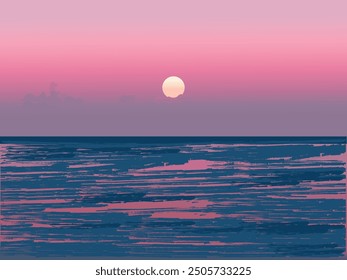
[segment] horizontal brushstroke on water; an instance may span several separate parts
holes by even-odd
[[[248,259],[345,258],[346,252],[346,137],[21,137],[0,137],[1,193],[1,212],[0,259],[105,259]]]

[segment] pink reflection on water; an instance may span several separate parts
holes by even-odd
[[[90,243],[93,241],[87,240],[74,240],[66,238],[67,239],[59,239],[49,238],[47,239],[36,239],[32,242],[39,243]],[[97,242],[101,242],[103,241],[99,241]]]
[[[188,178],[180,177],[172,177],[168,178],[159,178],[141,179],[147,183],[159,183],[159,184],[176,181],[176,182],[203,181],[207,178],[203,177],[186,177]],[[97,185],[98,184],[117,184],[115,185],[133,184],[139,180],[139,179],[136,178],[135,180],[117,180],[108,179],[96,180]],[[137,176],[144,176],[144,174],[142,173],[129,173],[130,175]],[[176,173],[175,175],[180,175]]]
[[[47,161],[40,161],[22,162],[15,162],[11,161],[13,162],[6,162],[2,163],[2,167],[38,167],[52,166],[54,163],[55,162]]]
[[[261,185],[259,186],[246,187],[243,189],[252,190],[274,190],[289,189],[294,187],[291,185],[274,186],[268,185]]]
[[[0,226],[12,226],[20,224],[23,221],[17,220],[4,220],[1,218],[0,222]]]
[[[346,193],[340,193],[338,194],[307,194],[291,196],[287,196],[269,195],[265,197],[276,199],[298,200],[303,199],[341,199],[346,200]]]
[[[67,203],[71,202],[71,200],[63,199],[43,199],[39,200],[35,199],[27,200],[28,199],[24,199],[20,200],[12,200],[2,201],[1,204],[5,206],[8,205],[12,205],[31,204],[35,205],[39,204],[56,204]]]
[[[337,194],[308,194],[304,196],[304,198],[309,199],[344,199],[345,201],[346,197],[346,194],[344,193],[341,193]]]
[[[54,227],[48,224],[45,224],[37,222],[33,222],[31,227],[34,228],[52,228]]]
[[[80,213],[93,213],[109,211],[114,210],[147,210],[154,209],[152,210],[159,209],[182,209],[186,210],[193,209],[203,209],[210,205],[214,204],[207,200],[199,200],[187,201],[181,200],[179,201],[171,201],[149,202],[138,202],[116,203],[110,203],[104,206],[97,207],[63,208],[46,208],[43,212],[57,212]]]
[[[213,219],[218,218],[223,216],[214,212],[210,212],[206,213],[202,212],[192,212],[176,211],[172,211],[170,212],[156,212],[151,215],[151,218],[157,218],[176,219]]]
[[[189,160],[189,161],[183,164],[166,165],[147,168],[136,170],[139,172],[163,171],[168,171],[185,170],[183,171],[196,170],[217,169],[224,169],[226,164],[229,162],[221,161],[199,160]]]
[[[91,163],[79,164],[73,165],[69,165],[68,168],[74,169],[85,168],[100,167],[114,165],[112,164],[107,164],[97,163],[89,162]]]
[[[313,147],[328,147],[336,145],[337,144],[313,144]]]
[[[345,163],[346,165],[346,157],[347,153],[345,151],[345,153],[337,155],[322,155],[315,157],[311,157],[303,159],[298,160],[300,161],[341,161]]]
[[[338,181],[338,180],[321,181],[310,181],[308,184],[308,186],[331,186],[335,187],[337,185],[345,185],[346,183],[346,178],[343,179]]]
[[[40,192],[45,191],[43,192],[50,191],[61,191],[66,190],[63,188],[21,188],[17,189],[5,189],[7,190],[3,192],[25,192],[23,193],[28,192]]]
[[[0,242],[17,242],[31,240],[34,236],[27,233],[25,233],[20,236],[15,236],[13,235],[18,233],[16,232],[4,230],[2,230],[0,236]]]
[[[0,242],[17,242],[29,240],[28,238],[20,237],[12,237],[6,236],[2,234],[1,236],[0,234]]]
[[[320,192],[323,191],[331,191],[335,192],[338,191],[342,192],[345,191],[345,186],[341,185],[342,186],[334,186],[320,187],[316,187],[314,186],[310,187],[312,191]]]
[[[4,175],[42,175],[47,174],[45,175],[50,174],[62,174],[62,172],[54,171],[34,171],[30,172],[3,172]]]
[[[219,179],[246,179],[255,178],[258,176],[251,176],[248,174],[243,174],[239,173],[237,174],[231,175],[227,175],[219,176]],[[260,175],[259,177],[261,177]]]
[[[233,163],[233,167],[237,169],[242,170],[248,171],[252,169],[258,165],[254,164],[253,164],[249,162],[239,161],[234,161]]]
[[[222,242],[218,241],[198,242],[193,242],[188,240],[186,241],[182,241],[178,240],[180,241],[167,242],[161,241],[144,241],[138,242],[135,244],[142,245],[180,245],[199,246],[239,246],[256,244],[257,243],[247,242]]]

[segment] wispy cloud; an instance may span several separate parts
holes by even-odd
[[[47,109],[51,110],[57,108],[55,109],[67,108],[71,107],[80,106],[83,101],[80,99],[64,94],[60,93],[58,90],[58,86],[55,82],[51,82],[48,93],[43,92],[39,94],[29,94],[25,95],[22,101],[23,105],[26,109],[36,109],[43,110]]]

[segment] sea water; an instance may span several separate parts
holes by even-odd
[[[0,137],[1,230],[0,235],[0,258],[5,259],[258,259],[344,258],[346,250],[346,137]]]

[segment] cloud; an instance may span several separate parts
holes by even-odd
[[[52,82],[49,87],[49,93],[42,92],[41,94],[28,94],[23,97],[22,103],[25,109],[45,110],[64,109],[71,108],[82,105],[83,101],[82,100],[63,94],[58,91],[58,85],[54,82]]]

